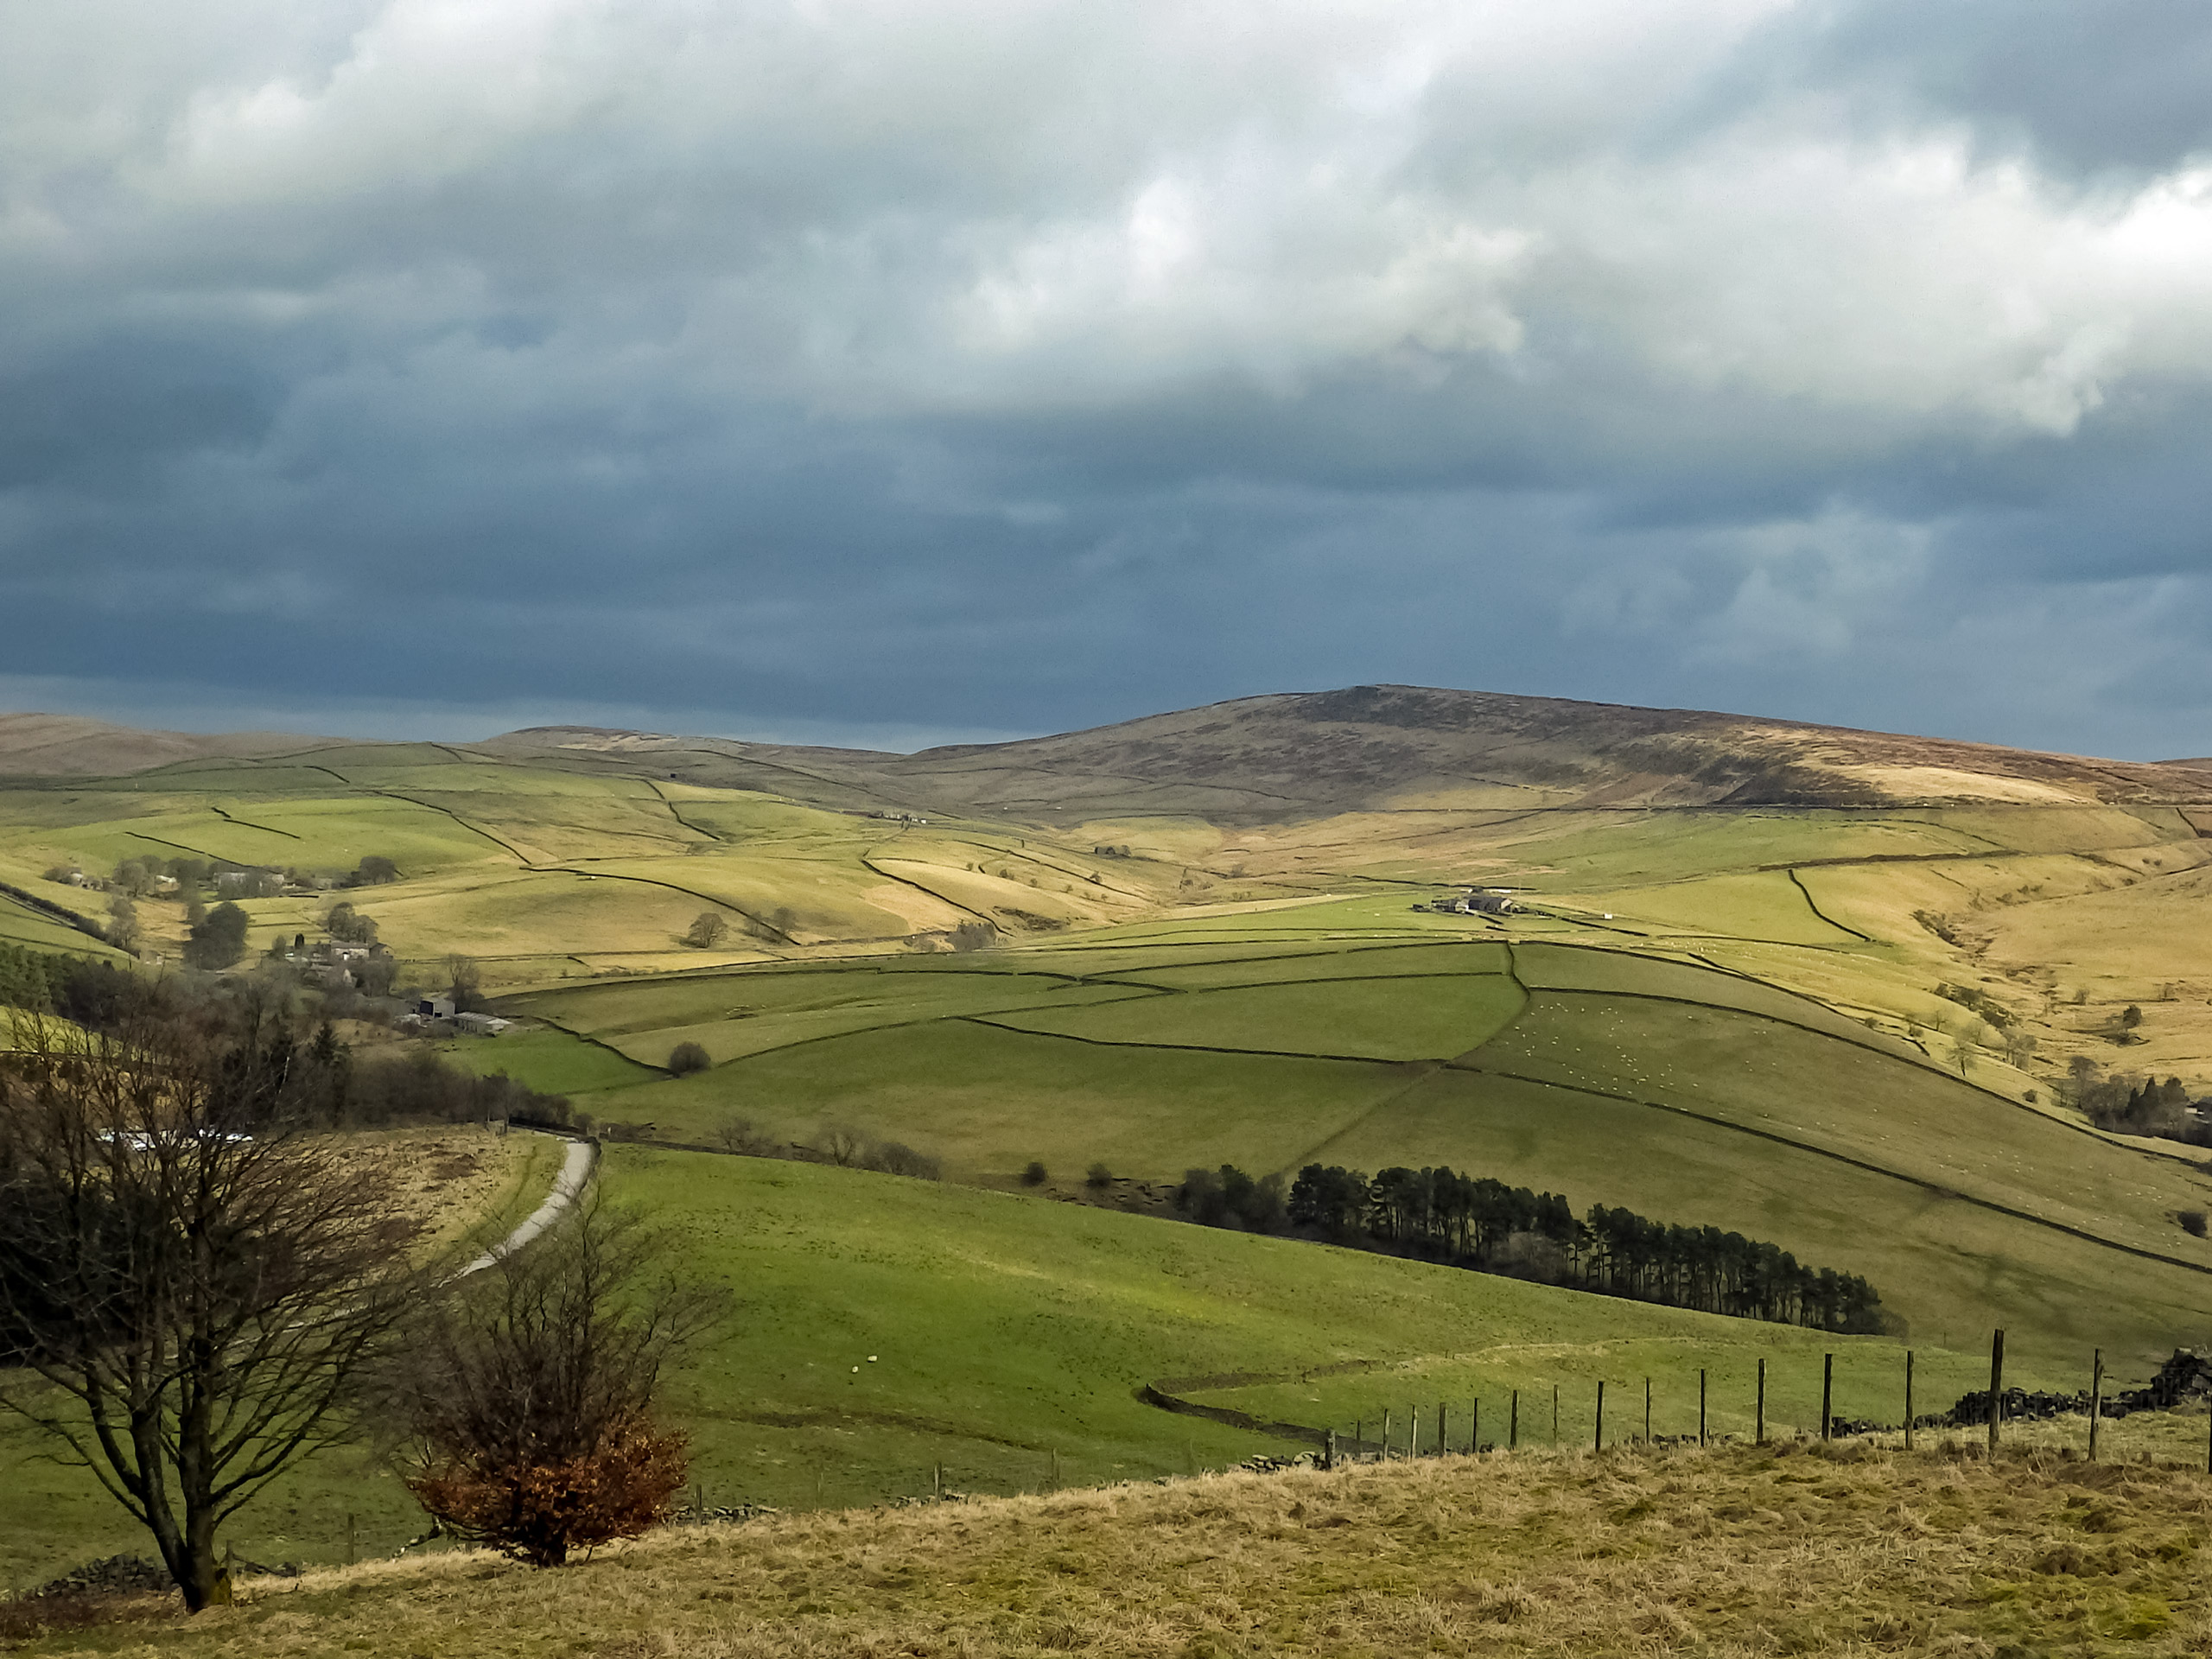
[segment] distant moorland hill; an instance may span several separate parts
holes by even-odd
[[[474,747],[515,758],[555,752],[627,769],[650,762],[690,783],[767,789],[824,805],[884,798],[925,809],[1062,823],[1137,812],[1246,821],[1382,808],[1452,808],[1760,805],[1878,806],[1962,802],[2049,804],[2187,803],[2212,799],[2212,763],[2130,763],[1726,715],[1403,686],[1368,686],[1333,691],[1256,696],[1065,734],[996,744],[940,747],[906,756],[570,728],[532,728]]]
[[[35,777],[120,776],[178,762],[214,758],[264,758],[294,752],[331,741],[293,734],[261,732],[206,734],[135,728],[83,716],[41,713],[0,714],[0,774]]]
[[[442,750],[657,774],[704,786],[758,790],[825,807],[885,806],[1057,823],[1135,814],[1249,822],[1376,809],[1597,808],[1643,806],[1885,806],[1974,803],[2035,804],[2181,804],[2212,800],[2212,760],[2128,762],[1715,713],[1406,686],[1380,685],[1248,697],[1054,736],[897,753],[573,726],[535,727]],[[376,745],[264,732],[208,735],[136,729],[76,715],[0,714],[0,774],[111,777],[207,758],[264,759]]]

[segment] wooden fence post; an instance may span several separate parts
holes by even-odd
[[[1510,1390],[1509,1428],[1509,1450],[1517,1450],[1518,1398],[1518,1389]]]
[[[1325,1432],[1322,1469],[1325,1471],[1333,1471],[1336,1463],[1336,1432],[1332,1427]]]
[[[1409,1434],[1408,1457],[1409,1460],[1418,1457],[1419,1453],[1418,1441],[1419,1438],[1419,1408],[1416,1403],[1409,1408]]]
[[[1363,1420],[1356,1420],[1353,1449],[1353,1456],[1357,1458],[1363,1454],[1364,1437],[1364,1426]]]
[[[1909,1451],[1915,1449],[1915,1414],[1914,1385],[1915,1354],[1913,1351],[1906,1351],[1904,1357],[1905,1364],[1904,1382],[1904,1448]]]
[[[1437,1409],[1437,1455],[1443,1456],[1448,1450],[1448,1414],[1446,1402],[1440,1402]]]
[[[1762,1446],[1765,1443],[1764,1423],[1764,1412],[1766,1388],[1767,1361],[1763,1357],[1758,1363],[1755,1444]]]
[[[1595,1424],[1593,1449],[1601,1452],[1603,1448],[1605,1382],[1601,1379],[1597,1382]]]
[[[1381,1448],[1378,1461],[1388,1462],[1393,1422],[1391,1411],[1386,1408],[1382,1415]]]
[[[1555,1446],[1559,1439],[1560,1418],[1560,1388],[1555,1382],[1552,1391],[1552,1442]]]
[[[2092,1384],[2090,1393],[2088,1458],[2090,1462],[2096,1462],[2098,1456],[2101,1416],[2102,1370],[2101,1350],[2093,1350]]]
[[[1707,1445],[1707,1375],[1706,1370],[1701,1368],[1700,1371],[1698,1431],[1698,1441],[1700,1447]]]
[[[1652,1439],[1652,1380],[1647,1376],[1644,1381],[1643,1441],[1648,1446]]]
[[[1478,1455],[1480,1452],[1480,1401],[1478,1395],[1473,1399],[1471,1412],[1471,1430],[1470,1453]]]
[[[1987,1446],[1989,1455],[1995,1456],[1999,1449],[2002,1414],[2004,1332],[1998,1328],[1993,1332]]]
[[[1833,1417],[1832,1408],[1833,1366],[1834,1354],[1830,1352],[1824,1355],[1822,1400],[1820,1438],[1824,1443],[1831,1440]]]
[[[356,1563],[356,1543],[355,1516],[351,1510],[346,1513],[346,1564],[350,1567]]]

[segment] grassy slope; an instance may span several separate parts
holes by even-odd
[[[1144,903],[1327,887],[1352,896],[1281,910],[1244,906],[1138,919],[981,958],[880,958],[880,964],[959,977],[861,980],[835,963],[613,985],[574,995],[625,1005],[575,1020],[652,1064],[686,1034],[739,1061],[686,1082],[650,1081],[602,1050],[550,1036],[470,1052],[548,1087],[592,1089],[591,1109],[690,1139],[733,1110],[799,1135],[834,1116],[944,1153],[956,1167],[1005,1172],[1038,1157],[1070,1173],[1101,1156],[1122,1172],[1172,1177],[1191,1161],[1289,1165],[1324,1149],[1361,1163],[1449,1160],[1681,1219],[1731,1222],[1875,1278],[1926,1335],[1980,1321],[1991,1305],[2067,1347],[2108,1331],[2133,1352],[2203,1321],[2196,1276],[2113,1255],[1746,1133],[1758,1128],[2180,1255],[2196,1250],[2165,1217],[2203,1200],[2194,1175],[2037,1125],[1912,1063],[1916,1041],[1947,1060],[1962,1035],[1976,1081],[2017,1099],[2049,1085],[2066,1052],[2212,1077],[2212,929],[2199,925],[2208,849],[2178,813],[2107,808],[1380,812],[1227,830],[1188,819],[1124,818],[1065,832],[943,820],[919,832],[749,792],[467,758],[430,746],[332,747],[297,763],[197,762],[122,782],[10,790],[0,801],[0,875],[37,892],[47,863],[170,848],[334,868],[372,850],[400,855],[406,881],[353,896],[406,955],[482,954],[495,985],[743,960],[674,947],[698,908],[791,901],[798,937],[853,947],[950,904],[1078,887],[1071,918],[1099,921]],[[1376,1055],[1429,1054],[1486,1027],[1429,999],[1422,958],[1494,974],[1504,937],[1535,997],[1467,1073],[1395,1065],[1113,1048],[978,1025],[976,1015],[1127,1041],[1159,1036],[1359,1052],[1332,1037],[1368,1025]],[[1538,912],[1510,925],[1408,912],[1438,878],[1504,881],[1529,889]],[[2012,1009],[2044,1046],[2024,1074],[1994,1058],[1995,1031],[1932,993],[1938,980],[1972,984]],[[322,900],[253,900],[257,934],[310,931]],[[1688,966],[1603,964],[1527,941],[1625,946]],[[1700,959],[1810,992],[1848,1019],[1740,980],[1692,972]],[[2121,1001],[2164,996],[2137,1045],[2112,1041]],[[1039,1010],[1127,995],[1140,985],[1224,994]],[[1592,1089],[1691,1109],[1720,1125],[1602,1099]],[[178,906],[139,906],[156,940],[180,931]],[[1685,1001],[1775,1015],[1789,1025],[1687,1010]],[[1944,913],[1957,942],[1940,938],[1914,912]],[[1096,857],[1091,845],[1125,843],[1137,857]],[[1276,997],[1227,988],[1284,981]],[[976,973],[1038,972],[976,987]]]
[[[610,1192],[648,1205],[682,1239],[693,1270],[731,1287],[740,1304],[732,1325],[671,1380],[671,1411],[694,1432],[698,1474],[718,1503],[741,1497],[786,1505],[870,1502],[925,1490],[936,1464],[960,1490],[1020,1491],[1060,1478],[1084,1484],[1226,1463],[1282,1443],[1140,1404],[1134,1390],[1154,1378],[1369,1362],[1372,1369],[1332,1379],[1325,1401],[1287,1400],[1285,1414],[1317,1424],[1492,1386],[1566,1387],[1567,1437],[1587,1423],[1592,1380],[1658,1376],[1662,1399],[1680,1407],[1700,1364],[1713,1370],[1717,1422],[1723,1385],[1764,1353],[1775,1362],[1770,1422],[1815,1423],[1819,1353],[1841,1354],[1840,1411],[1892,1408],[1897,1346],[1651,1307],[1421,1264],[1053,1202],[806,1165],[614,1146],[604,1163]],[[388,1551],[420,1528],[397,1485],[357,1453],[313,1459],[243,1516],[228,1536],[251,1560],[334,1559],[352,1512],[364,1551]],[[35,1445],[8,1426],[0,1444],[13,1502],[0,1509],[0,1576],[35,1577],[66,1561],[133,1544],[130,1527],[83,1473],[29,1461]],[[1978,1359],[1923,1351],[1926,1395],[1946,1399],[1972,1383]],[[2064,1381],[2026,1365],[2023,1381]]]
[[[1921,1340],[2005,1322],[2017,1348],[2070,1364],[2086,1344],[2147,1359],[2200,1332],[2212,1303],[2211,1248],[2176,1224],[2178,1211],[2212,1207],[2212,1181],[2183,1159],[2145,1154],[1958,1080],[1904,1041],[1774,988],[1690,963],[1541,943],[1504,946],[1452,942],[1349,950],[1333,934],[1353,904],[1265,918],[1222,918],[1170,943],[1158,928],[1116,931],[1110,951],[1073,946],[1001,957],[999,975],[919,962],[898,969],[753,970],[658,988],[639,984],[526,999],[533,1012],[579,1023],[644,1056],[686,1034],[752,1056],[700,1075],[601,1095],[596,1109],[674,1140],[702,1141],[730,1113],[795,1141],[834,1121],[938,1153],[958,1175],[1004,1177],[1034,1159],[1068,1176],[1101,1160],[1118,1174],[1160,1180],[1220,1161],[1290,1172],[1313,1159],[1362,1167],[1444,1163],[1681,1223],[1718,1225],[1781,1243],[1807,1262],[1865,1274]],[[949,995],[1001,985],[1001,1009],[1029,986],[1034,1007],[980,1015]],[[1265,919],[1278,931],[1272,944],[1224,950],[1219,930]],[[696,1015],[717,1002],[746,1009],[726,1022],[640,1029],[652,1018]],[[1143,983],[1201,987],[1072,1008],[1065,1004]],[[1088,985],[1013,969],[1090,968]],[[1463,972],[1414,973],[1422,959]]]
[[[825,1499],[867,1502],[924,1490],[934,1462],[962,1489],[1023,1490],[1048,1478],[1054,1452],[1067,1480],[1100,1481],[1243,1455],[1264,1441],[1137,1402],[1138,1385],[1163,1377],[1285,1372],[1364,1361],[1372,1367],[1272,1399],[1291,1420],[1325,1426],[1414,1397],[1465,1399],[1476,1387],[1566,1388],[1565,1433],[1576,1437],[1590,1421],[1593,1379],[1655,1377],[1678,1414],[1700,1364],[1714,1370],[1716,1408],[1743,1416],[1740,1382],[1762,1353],[1773,1361],[1770,1422],[1817,1424],[1820,1353],[1840,1354],[1839,1411],[1895,1414],[1898,1345],[1658,1308],[1433,1266],[1071,1205],[805,1165],[618,1147],[607,1154],[609,1192],[646,1203],[684,1238],[696,1270],[728,1283],[742,1305],[735,1323],[677,1377],[676,1398],[696,1437],[702,1475],[714,1489],[780,1504]],[[1927,1351],[1920,1362],[1923,1397],[1949,1402],[1986,1366],[1980,1357]]]
[[[120,954],[82,931],[0,894],[0,942],[62,955],[121,960]],[[104,913],[104,907],[89,902],[86,895],[79,894],[75,908],[81,913]]]
[[[1447,1459],[1272,1476],[1246,1474],[925,1509],[780,1517],[732,1527],[672,1529],[559,1573],[541,1574],[480,1556],[368,1567],[255,1586],[250,1602],[185,1622],[173,1615],[102,1634],[104,1649],[208,1659],[353,1653],[397,1659],[452,1651],[496,1656],[597,1650],[754,1659],[837,1655],[1306,1655],[1345,1659],[1422,1652],[1555,1656],[1643,1653],[2200,1654],[2212,1630],[2204,1565],[2212,1488],[2194,1471],[2073,1465],[2030,1454],[1989,1464],[1959,1455],[1834,1455],[1796,1448]],[[82,1641],[56,1637],[30,1652],[83,1651]]]
[[[493,1040],[462,1037],[437,1046],[449,1061],[480,1075],[503,1073],[528,1080],[532,1087],[578,1098],[588,1108],[588,1096],[609,1090],[635,1086],[658,1073],[607,1048],[562,1031],[550,1028],[510,1033]]]

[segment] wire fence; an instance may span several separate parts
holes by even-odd
[[[1319,1462],[1325,1467],[1435,1455],[1478,1455],[1540,1447],[1736,1443],[1807,1434],[1802,1426],[1770,1419],[1770,1360],[1759,1358],[1751,1380],[1750,1400],[1719,1399],[1710,1370],[1695,1372],[1694,1427],[1689,1402],[1651,1376],[1578,1380],[1488,1395],[1379,1404],[1373,1413],[1320,1429]],[[1837,1414],[1837,1354],[1821,1356],[1819,1413],[1810,1433],[1823,1441],[1876,1436],[1897,1436],[1908,1450],[1925,1433],[1984,1435],[1993,1454],[2012,1426],[2057,1425],[2076,1417],[2081,1455],[2098,1460],[2113,1422],[2147,1412],[2172,1415],[2212,1402],[2212,1357],[2178,1349],[2145,1387],[2109,1389],[2101,1351],[2090,1354],[2088,1388],[2072,1394],[2008,1388],[2005,1382],[2005,1337],[1999,1329],[1992,1333],[1988,1387],[1963,1394],[1938,1411],[1923,1411],[1916,1393],[1916,1353],[1909,1349],[1885,1375],[1898,1408],[1894,1419]],[[1861,1361],[1848,1380],[1862,1400],[1878,1383]],[[2212,1410],[2208,1408],[2202,1447],[2205,1468],[2212,1473]],[[2171,1453],[2176,1436],[2167,1432],[2158,1441]],[[2034,1436],[2039,1445],[2052,1440],[2046,1431]]]

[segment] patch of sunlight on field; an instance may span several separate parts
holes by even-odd
[[[610,1049],[563,1030],[543,1028],[512,1031],[491,1038],[459,1038],[436,1046],[451,1062],[481,1077],[501,1073],[539,1092],[582,1096],[601,1090],[634,1086],[656,1080],[659,1073]]]
[[[1389,1165],[1440,1165],[1566,1196],[1578,1214],[1600,1202],[1674,1224],[1719,1227],[1782,1245],[1807,1264],[1857,1273],[1869,1280],[1917,1343],[1956,1346],[2001,1317],[2016,1351],[2052,1363],[2094,1345],[2149,1364],[2212,1321],[2212,1281],[2198,1271],[2152,1262],[1940,1194],[1910,1181],[1775,1142],[1734,1127],[1502,1075],[1446,1071],[1392,1093],[1300,1158],[1371,1171]]]
[[[987,873],[879,854],[872,864],[885,874],[928,892],[964,917],[1003,918],[1019,928],[1024,912],[1059,925],[1087,925],[1111,913],[1109,910],[1077,890],[1084,885],[1076,878],[1054,872],[1040,872],[1015,860],[1000,860]]]
[[[1477,1068],[1656,1102],[1912,1174],[1940,1188],[2025,1209],[2043,1217],[2212,1268],[2212,1246],[2186,1235],[2173,1220],[2177,1211],[2212,1206],[2212,1178],[2181,1159],[2150,1159],[1968,1086],[1932,1068],[1906,1065],[1874,1052],[1716,1007],[1687,1010],[1596,993],[1537,993],[1527,1014],[1470,1062]]]
[[[1440,978],[1362,980],[1343,975],[1323,982],[1182,991],[1078,1010],[1058,1006],[1028,1013],[995,1014],[994,1022],[1014,1028],[1071,1036],[1095,1041],[1407,1060],[1448,1058],[1478,1047],[1519,1013],[1524,998],[1519,987],[1503,976],[1448,975]]]
[[[672,1048],[686,1041],[701,1044],[715,1065],[846,1034],[954,1018],[1020,1019],[1022,1011],[1039,1007],[1056,1008],[1143,997],[1144,993],[1118,987],[1077,987],[1019,982],[1012,976],[976,976],[966,983],[934,987],[932,995],[822,1008],[768,1012],[645,1030],[608,1033],[601,1039],[647,1064],[664,1064]]]
[[[1662,887],[1606,891],[1576,897],[1627,922],[1641,922],[1668,930],[1779,941],[1798,944],[1844,947],[1858,942],[1852,932],[1818,914],[1787,871],[1688,880]]]
[[[1405,1069],[1383,1063],[1091,1046],[956,1019],[828,1038],[800,1047],[782,1047],[672,1083],[605,1097],[607,1116],[653,1120],[662,1138],[703,1141],[728,1115],[748,1116],[779,1139],[805,1141],[828,1123],[913,1145],[961,1177],[1010,1177],[1033,1159],[1061,1171],[1081,1171],[1097,1160],[1134,1177],[1177,1179],[1186,1167],[1233,1161],[1250,1169],[1280,1168],[1406,1085]]]
[[[21,904],[4,894],[0,894],[0,941],[69,955],[121,961],[121,954],[98,939]]]
[[[1431,976],[1441,974],[1492,975],[1509,971],[1506,947],[1500,942],[1479,940],[1463,944],[1430,944],[1414,946],[1331,943],[1278,946],[1282,954],[1249,955],[1219,962],[1189,963],[1175,960],[1164,966],[1132,967],[1116,976],[1128,982],[1176,988],[1194,989],[1341,977]]]
[[[925,928],[950,929],[966,918],[964,913],[890,881],[853,859],[829,857],[766,857],[753,853],[713,849],[682,859],[594,861],[587,868],[595,874],[631,876],[681,889],[705,905],[723,906],[741,917],[775,921],[776,927],[803,942],[861,938],[898,938]],[[889,905],[874,902],[888,896]]]

